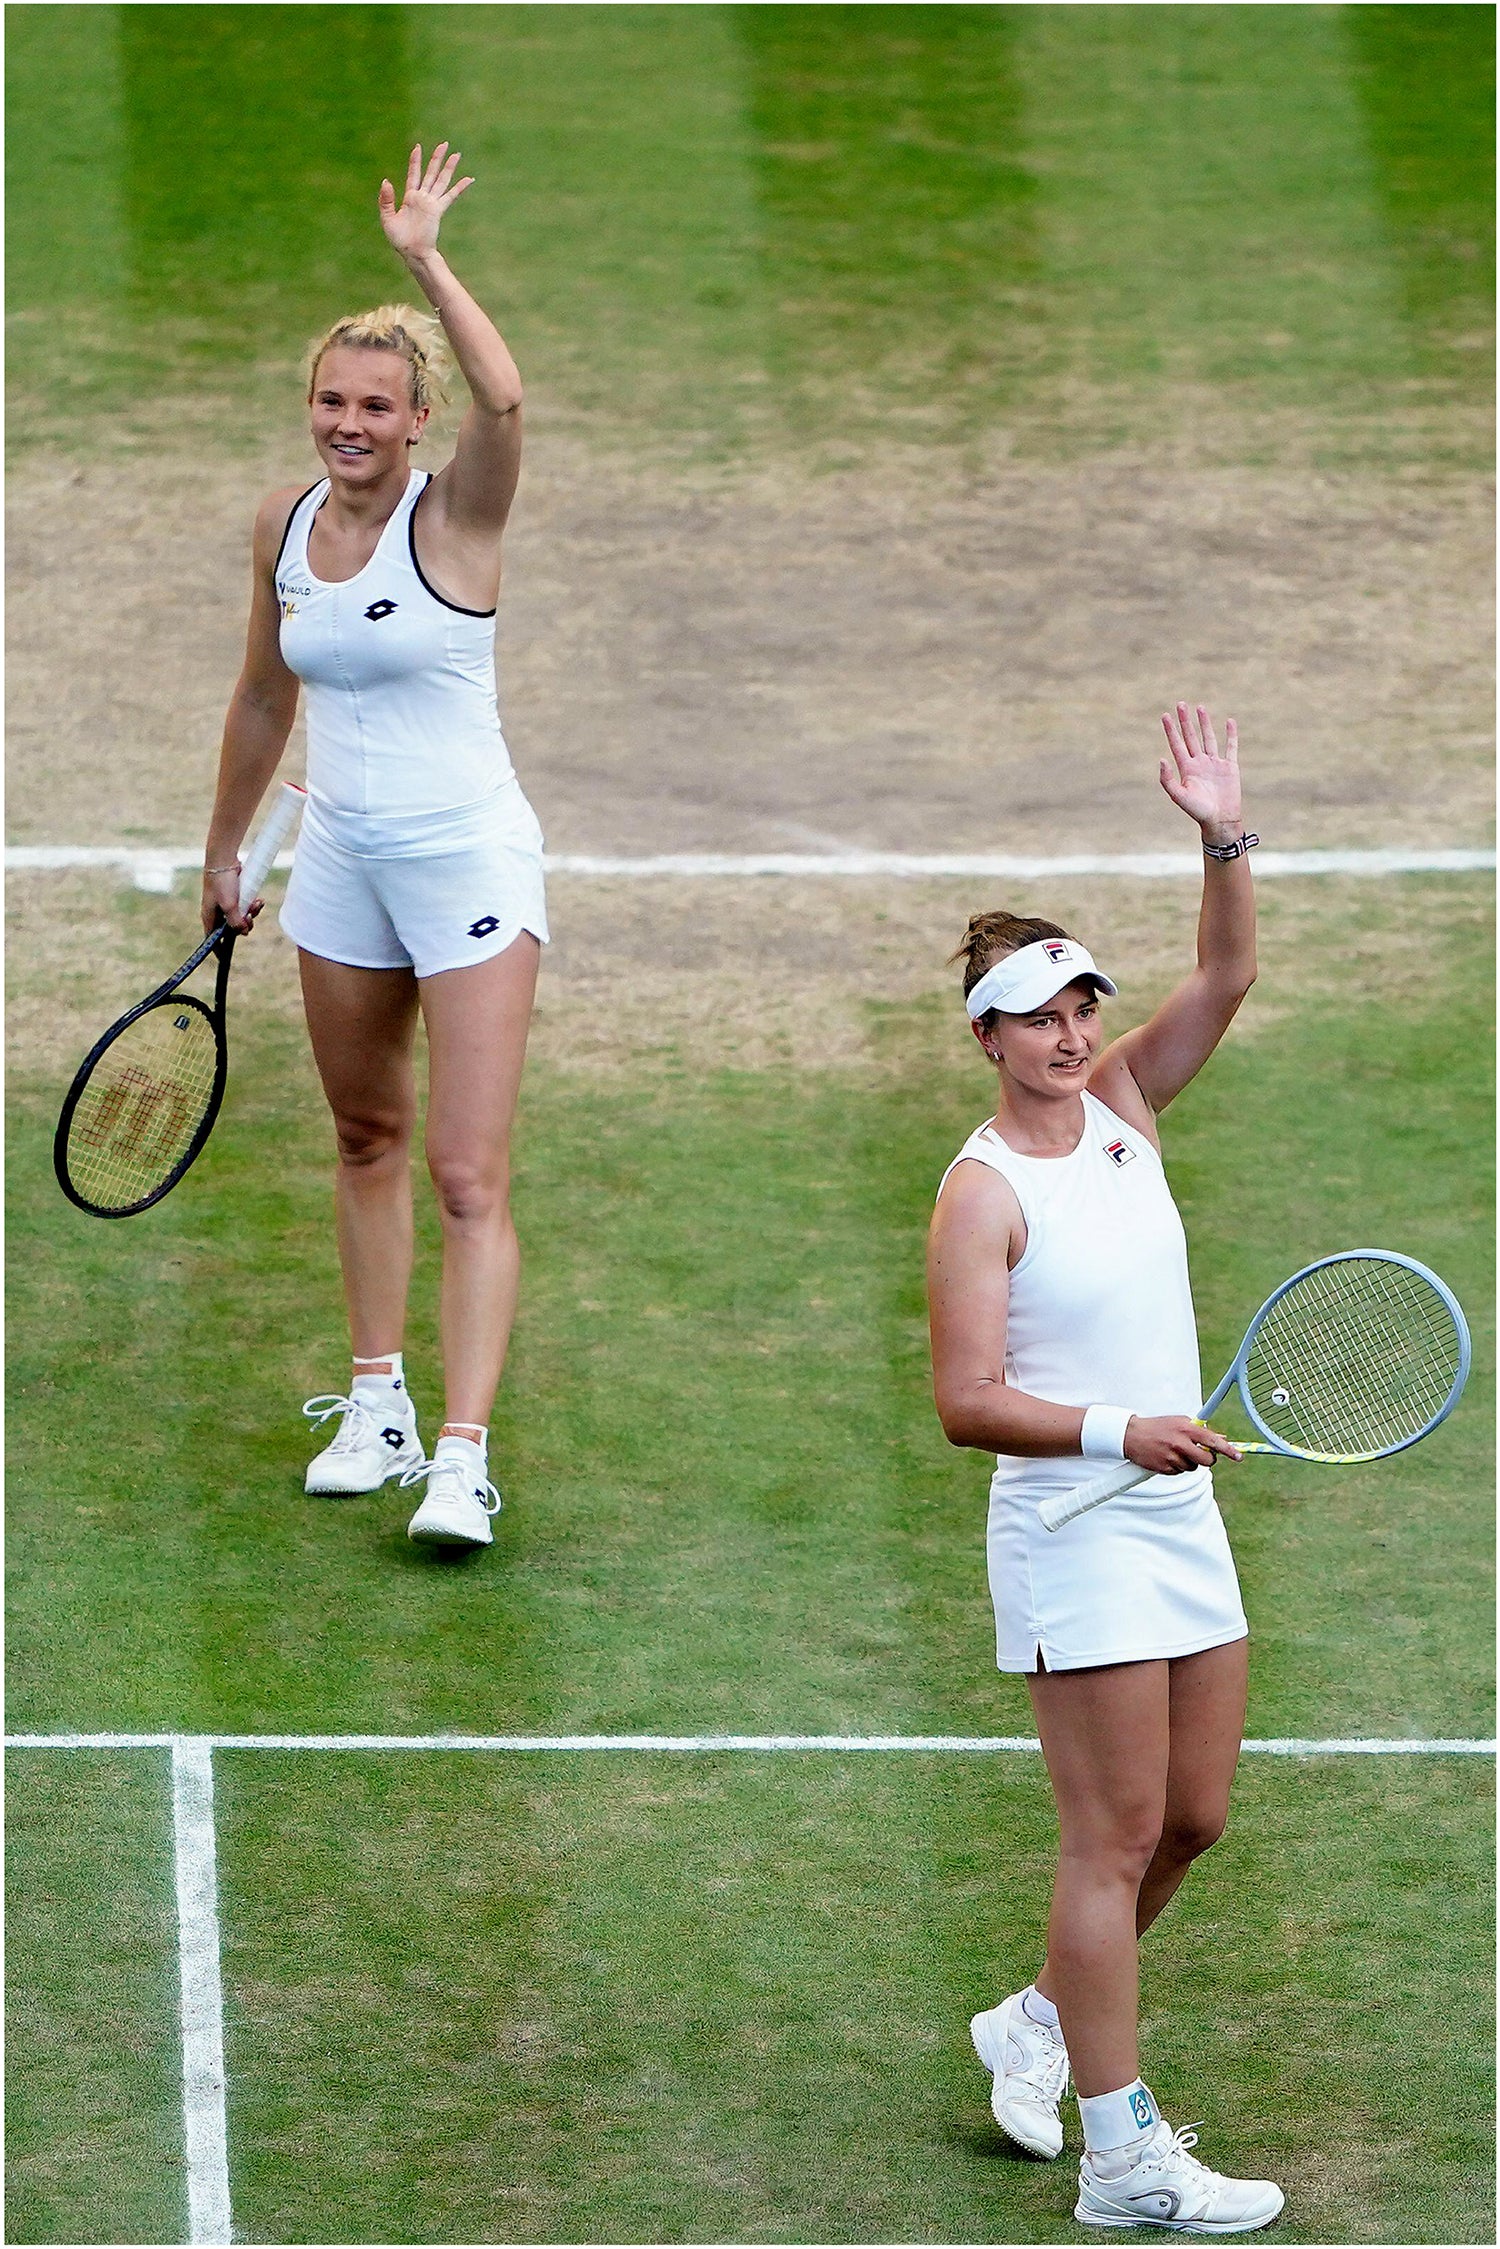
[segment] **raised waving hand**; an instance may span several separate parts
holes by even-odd
[[[389,178],[382,181],[379,193],[379,212],[382,229],[396,254],[409,260],[435,250],[442,217],[455,200],[473,184],[472,175],[453,180],[461,152],[450,152],[446,141],[438,143],[424,169],[421,144],[412,148],[401,205],[397,206],[394,188]]]
[[[1174,714],[1163,714],[1162,722],[1171,754],[1160,759],[1159,774],[1161,785],[1172,801],[1200,826],[1209,842],[1236,839],[1241,832],[1242,809],[1236,720],[1225,720],[1225,748],[1220,752],[1212,718],[1204,706],[1196,706],[1196,725],[1187,705],[1179,701]]]

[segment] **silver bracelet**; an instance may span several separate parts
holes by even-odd
[[[229,865],[218,867],[205,867],[204,874],[209,877],[225,873],[240,871],[240,863],[237,861]]]
[[[1259,835],[1243,832],[1238,839],[1223,845],[1212,845],[1205,841],[1202,846],[1205,856],[1221,863],[1230,862],[1246,854],[1260,843]]]

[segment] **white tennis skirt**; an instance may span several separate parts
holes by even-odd
[[[1182,1476],[1183,1493],[1139,1490],[1110,1500],[1051,1534],[1037,1519],[1039,1502],[1060,1487],[1015,1484],[1012,1471],[998,1469],[991,1486],[987,1533],[988,1574],[996,1621],[998,1668],[1007,1672],[1036,1672],[1039,1652],[1048,1672],[1183,1656],[1243,1638],[1248,1632],[1234,1561],[1207,1469]]]
[[[420,979],[487,960],[508,948],[523,930],[548,942],[541,831],[531,807],[513,781],[494,798],[447,814],[398,819],[333,811],[308,802],[279,919],[283,931],[300,949],[342,964],[374,969],[410,968]]]

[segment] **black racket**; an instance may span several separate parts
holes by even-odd
[[[170,978],[113,1024],[87,1053],[64,1099],[54,1140],[54,1167],[62,1191],[77,1207],[93,1215],[115,1219],[153,1206],[181,1180],[207,1142],[221,1105],[227,1074],[225,1007],[236,934],[222,921]],[[242,911],[254,901],[306,798],[303,789],[286,782],[242,863],[239,897]],[[179,988],[214,951],[219,956],[212,1004]]]

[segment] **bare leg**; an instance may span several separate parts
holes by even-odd
[[[1248,1638],[1170,1662],[1170,1739],[1166,1805],[1160,1842],[1140,1886],[1136,1923],[1138,1934],[1148,1928],[1180,1885],[1194,1859],[1213,1846],[1223,1833],[1243,1731],[1247,1696]]]
[[[1159,1660],[1027,1676],[1059,1815],[1060,1851],[1049,1924],[1047,1961],[1038,1985],[1057,2006],[1078,2092],[1085,2098],[1124,2087],[1138,2075],[1138,1955],[1136,1917],[1139,1888],[1161,1840],[1169,1767],[1169,1665]]]
[[[427,1157],[440,1202],[444,1239],[441,1311],[448,1431],[468,1436],[487,1424],[508,1344],[518,1293],[519,1253],[509,1202],[509,1146],[540,957],[538,940],[524,931],[505,952],[485,962],[422,979],[419,989],[430,1049],[430,1087],[426,1133]]]
[[[299,960],[305,1008],[315,1061],[334,1119],[339,1146],[335,1190],[337,1235],[355,1357],[401,1350],[413,1250],[412,1206],[409,1155],[415,1112],[412,1052],[417,1006],[417,982],[408,970],[368,970],[330,961],[301,950]]]

